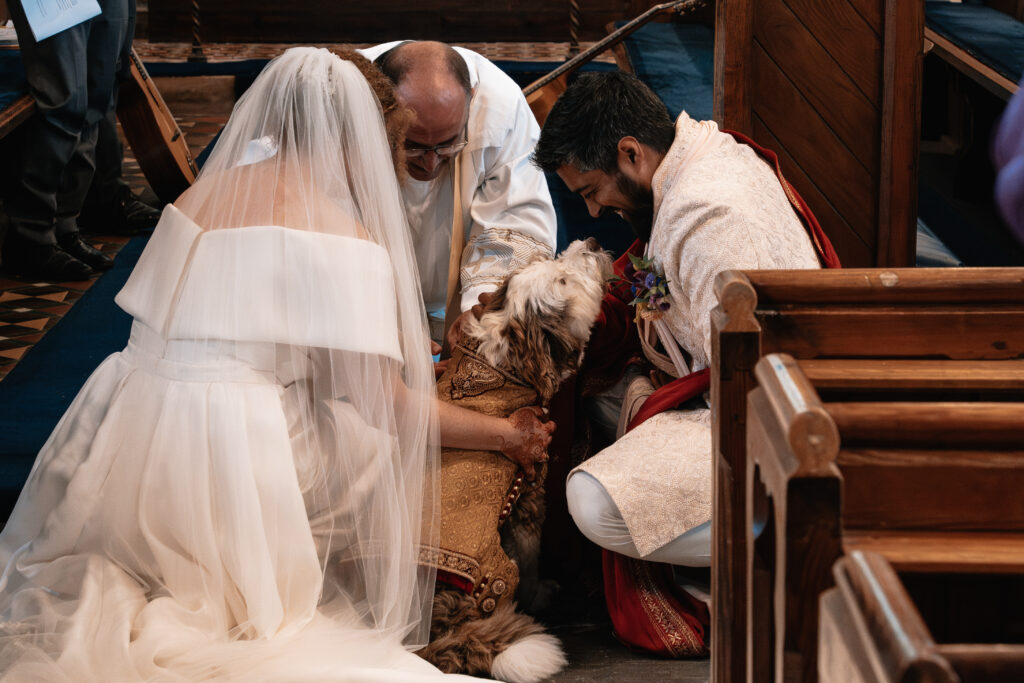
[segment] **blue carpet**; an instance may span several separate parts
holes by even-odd
[[[82,296],[65,316],[33,346],[0,383],[0,505],[16,496],[24,481],[38,452],[92,371],[109,355],[124,348],[130,331],[131,318],[114,303],[114,297],[127,280],[148,239],[148,234],[134,238],[118,252],[114,267],[99,278]]]

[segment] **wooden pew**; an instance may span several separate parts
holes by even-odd
[[[713,513],[713,562],[712,679],[717,682],[746,681],[747,587],[743,569],[747,557],[745,483],[746,466],[746,394],[755,386],[754,365],[763,353],[784,351],[803,361],[829,361],[808,371],[824,383],[859,382],[864,392],[910,391],[917,373],[940,358],[964,362],[1015,361],[1013,372],[1020,373],[1019,359],[1024,357],[1024,269],[912,269],[866,270],[849,270],[725,272],[715,281],[719,304],[712,314],[712,400],[715,503]],[[999,400],[999,395],[1013,391],[1013,380],[1007,383],[995,376],[1008,371],[1004,364],[998,372],[986,374],[975,368],[971,374],[978,386],[957,390],[969,400]],[[841,360],[886,359],[902,364],[887,371],[863,370],[859,378],[835,364]],[[940,398],[952,395],[943,389],[942,371],[933,369],[914,390]]]
[[[1024,592],[1024,577],[1005,577],[980,574],[940,576],[936,582],[939,597],[912,595],[915,577],[898,575],[889,562],[879,554],[855,551],[837,561],[833,571],[836,586],[822,594],[820,606],[820,631],[818,649],[819,670],[821,683],[895,683],[899,681],[930,681],[934,683],[1015,683],[1024,679],[1024,644],[1007,642],[1004,635],[1024,627],[1019,609],[1004,609],[1004,605],[1019,603]],[[957,596],[968,594],[972,609],[966,612]],[[958,633],[945,633],[949,622],[955,623]]]
[[[817,681],[818,596],[831,585],[830,568],[845,550],[864,549],[882,553],[902,571],[1024,573],[1024,458],[1024,402],[917,402],[901,400],[823,403],[795,360],[785,354],[770,354],[759,361],[755,370],[760,385],[748,395],[747,515],[766,497],[768,525],[756,542],[752,537],[753,518],[747,518],[750,613],[772,615],[768,628],[749,633],[754,678],[781,681]]]
[[[26,121],[34,112],[36,108],[35,101],[30,95],[26,94],[16,99],[7,106],[0,110],[0,139],[2,139],[11,133],[20,125]]]

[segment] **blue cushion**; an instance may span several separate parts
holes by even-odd
[[[1024,24],[1005,13],[983,5],[953,3],[937,0],[929,0],[926,4],[926,25],[1005,77],[1015,83],[1019,82],[1024,74]]]
[[[707,120],[713,117],[714,50],[713,30],[705,25],[673,23],[649,23],[633,33],[624,41],[635,75],[650,87],[664,102],[673,120],[684,110],[695,120]],[[618,22],[618,27],[626,22]]]
[[[0,50],[0,109],[5,107],[24,94],[29,91],[19,50]]]

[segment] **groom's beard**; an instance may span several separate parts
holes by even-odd
[[[648,242],[651,235],[653,223],[653,192],[645,188],[635,181],[620,172],[616,172],[616,179],[619,192],[632,204],[629,210],[622,210],[621,214],[631,226],[636,237],[643,242]]]

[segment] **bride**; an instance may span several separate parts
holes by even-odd
[[[551,430],[531,413],[512,422],[436,406],[425,314],[380,105],[357,67],[323,49],[295,48],[272,61],[237,105],[215,149],[193,187],[168,208],[117,302],[134,317],[129,345],[95,370],[40,453],[0,541],[0,668],[6,680],[81,681],[414,681],[443,675],[411,652],[426,644],[434,576],[416,561],[436,541],[435,472],[439,443],[499,450],[525,465],[542,456]]]

